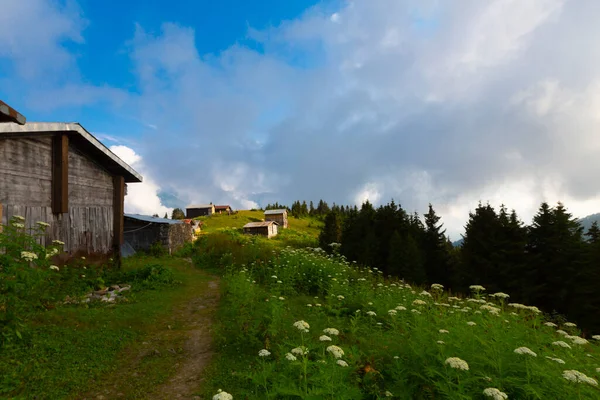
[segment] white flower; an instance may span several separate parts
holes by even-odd
[[[310,327],[310,325],[306,322],[303,320],[299,320],[301,321],[297,321],[292,325],[295,327],[299,330],[306,333]]]
[[[425,301],[418,299],[417,299],[412,302],[413,305],[426,305],[427,303]]]
[[[537,354],[526,347],[520,347],[514,350],[514,352],[518,354],[529,355],[535,357],[537,357]]]
[[[230,394],[219,389],[217,394],[213,396],[212,400],[233,400],[233,396]]]
[[[344,360],[337,360],[336,363],[341,366],[344,367],[348,367],[347,361],[346,363]]]
[[[276,275],[272,275],[271,278],[276,279],[277,279],[277,276]]]
[[[25,218],[23,216],[19,215],[14,215],[13,218],[15,220],[23,222],[25,221]]]
[[[443,285],[434,283],[434,284],[431,285],[431,290],[438,290],[442,291],[444,288],[444,286]]]
[[[589,343],[586,339],[576,336],[571,337],[573,343],[580,345],[588,344]]]
[[[546,358],[556,362],[560,364],[565,364],[565,361],[559,358],[552,357],[546,356]]]
[[[557,333],[564,336],[568,336],[570,335],[566,332],[562,330],[557,330],[556,333]]]
[[[367,311],[366,314],[370,316],[376,316],[376,313],[373,311]]]
[[[392,358],[396,359],[399,359],[399,356],[395,356]]]
[[[473,291],[477,292],[481,291],[485,291],[486,290],[483,286],[479,285],[471,285],[469,288]]]
[[[285,298],[281,296],[277,299],[281,300],[285,300]]]
[[[445,342],[441,340],[438,340],[437,343],[440,344],[445,344]]]
[[[475,326],[476,324],[476,323],[472,321],[469,321],[468,320],[467,325],[471,326]]]
[[[12,223],[12,224],[15,228],[19,229],[23,229],[25,227],[24,224],[15,222]]]
[[[316,307],[320,307],[323,306],[319,303],[316,303],[315,305]]]
[[[85,275],[83,274],[80,276],[83,278],[85,278]]]
[[[511,297],[507,294],[502,292],[498,292],[491,295],[491,296],[503,299],[505,299]]]
[[[449,366],[456,369],[465,370],[469,370],[469,366],[468,366],[467,362],[457,357],[451,357],[446,359],[445,364],[451,365]]]
[[[307,307],[311,307],[314,305],[311,304],[307,304]]]
[[[424,290],[425,291],[422,291],[419,295],[423,296],[427,296],[432,297],[432,295],[428,292]]]
[[[322,334],[319,338],[320,341],[332,341],[332,340],[329,336],[323,335]]]
[[[494,400],[504,400],[508,399],[508,395],[505,393],[496,388],[486,388],[483,392],[484,396],[490,397]]]
[[[440,329],[439,332],[440,333],[445,334],[449,333],[449,331],[444,329]]]
[[[339,335],[339,331],[337,329],[333,328],[327,328],[322,331],[327,334],[336,336]]]
[[[420,315],[421,313],[421,312],[415,309],[411,309],[411,312],[415,313]]]
[[[399,311],[403,311],[407,310],[406,307],[400,305],[394,308]]]
[[[81,259],[84,260],[87,258],[84,256],[82,256]]]
[[[291,353],[286,353],[285,358],[290,361],[295,361],[297,360],[296,356],[295,356]]]
[[[595,379],[588,377],[584,374],[578,371],[574,370],[566,370],[564,371],[563,372],[563,378],[576,383],[585,383],[589,384],[593,386],[597,386],[599,384],[598,383]]]
[[[334,355],[334,357],[339,359],[340,358],[344,355],[344,351],[339,347],[334,345],[329,345],[326,350]]]
[[[297,347],[291,350],[291,353],[299,355],[304,355],[308,354],[308,349],[302,346],[298,347]]]
[[[59,240],[54,240],[51,242],[55,245],[64,245],[65,243]]]
[[[397,313],[398,312],[394,309],[390,309],[392,310],[388,310],[388,314],[392,316],[392,315],[396,315]]]
[[[552,343],[552,344],[556,346],[560,346],[565,348],[569,348],[570,350],[571,346],[570,345],[563,341],[556,341]]]
[[[47,223],[42,221],[37,221],[36,224],[41,227],[46,228],[50,226],[51,225]]]
[[[282,281],[280,280],[277,281],[278,284],[282,284]]]
[[[342,300],[346,298],[342,295],[338,295],[337,298],[338,300]]]
[[[21,258],[29,262],[30,262],[39,258],[38,257],[35,253],[27,251],[22,251],[21,254]]]
[[[55,265],[50,265],[49,269],[59,271],[59,267]]]
[[[592,339],[599,340],[600,342],[600,335],[594,335],[593,334]]]
[[[558,326],[554,323],[550,322],[545,322],[544,325],[550,327],[556,327]]]
[[[569,327],[576,327],[576,324],[569,322],[567,322],[563,324],[564,326]]]
[[[266,357],[272,354],[268,351],[269,350],[263,349],[259,351],[258,355],[261,357]]]
[[[393,397],[393,394],[391,392],[387,391],[385,393],[385,397]]]

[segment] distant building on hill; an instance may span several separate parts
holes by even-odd
[[[287,210],[283,209],[278,209],[274,210],[268,210],[264,211],[265,221],[273,221],[278,223],[278,225],[285,229],[288,228],[288,223]]]
[[[186,208],[186,219],[190,219],[201,216],[209,216],[215,213],[215,207],[212,203],[207,205],[191,205]]]
[[[230,214],[232,210],[230,206],[228,205],[216,205],[215,208],[215,212],[219,214],[224,213]]]
[[[243,226],[244,233],[249,234],[259,235],[266,236],[270,238],[278,234],[278,223],[274,221],[265,221],[261,222],[251,222]]]

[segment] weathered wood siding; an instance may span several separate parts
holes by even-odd
[[[48,244],[55,239],[65,242],[64,250],[71,252],[98,253],[107,253],[111,250],[113,231],[113,192],[112,175],[70,145],[69,150],[69,206],[67,214],[53,214],[51,206],[52,186],[52,138],[22,138],[0,139],[0,204],[4,205],[1,221],[4,225],[15,215],[20,215],[26,218],[26,228],[35,230],[37,220],[51,224],[46,236],[40,239],[40,243]]]

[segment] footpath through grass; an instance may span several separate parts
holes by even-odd
[[[172,310],[198,296],[200,291],[214,276],[199,271],[184,259],[173,257],[133,257],[125,260],[122,272],[105,273],[101,278],[108,284],[131,283],[132,290],[126,293],[123,300],[115,304],[97,303],[65,305],[56,304],[46,311],[39,311],[28,317],[27,327],[22,340],[13,340],[0,350],[0,398],[29,399],[81,399],[84,393],[101,393],[109,384],[122,399],[145,398],[160,384],[166,381],[175,372],[175,364],[182,358],[181,349],[185,341],[185,334],[177,334],[179,325],[170,318]],[[155,340],[146,353],[141,352],[144,338],[151,337],[160,338],[157,332],[169,330],[173,333],[169,336],[164,336],[164,340]],[[78,271],[92,276],[94,270],[90,268]],[[130,374],[120,374],[126,368]]]
[[[223,296],[216,321],[215,334],[217,355],[205,376],[204,398],[211,398],[220,389],[233,395],[233,399],[377,399],[381,398],[414,399],[600,399],[600,336],[584,339],[577,327],[569,323],[548,320],[534,307],[511,303],[504,293],[488,294],[482,287],[474,286],[470,297],[454,297],[435,284],[430,288],[413,287],[398,280],[384,278],[379,270],[356,266],[336,257],[328,256],[319,249],[281,249],[263,241],[249,242],[246,238],[215,234],[199,242],[196,264],[223,270]]]

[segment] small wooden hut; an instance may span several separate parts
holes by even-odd
[[[179,249],[186,243],[191,242],[194,236],[193,232],[194,228],[191,223],[187,223],[183,220],[175,220],[136,214],[124,214],[124,241],[127,248],[136,251],[148,251],[154,244],[159,244],[170,254]]]
[[[287,210],[285,209],[277,209],[275,210],[266,210],[264,213],[265,221],[274,221],[278,223],[278,225],[279,225],[285,229],[288,228],[288,223]]]
[[[209,216],[215,213],[215,206],[211,204],[207,205],[191,205],[186,208],[186,219],[190,219],[201,216]]]
[[[250,222],[243,226],[244,233],[248,234],[261,235],[270,238],[278,234],[278,223],[274,221],[265,221],[261,222]]]
[[[64,242],[64,250],[73,255],[94,254],[112,256],[120,263],[120,249],[123,242],[123,218],[126,183],[142,182],[142,178],[138,173],[113,153],[78,123],[28,123],[21,125],[14,123],[0,124],[0,211],[0,223],[7,224],[14,215],[26,218],[26,228],[35,228],[38,221],[50,224],[45,237],[39,239],[45,245],[54,239]]]
[[[216,205],[215,208],[215,213],[221,214],[222,213],[230,214],[232,210],[230,206],[228,205]]]

